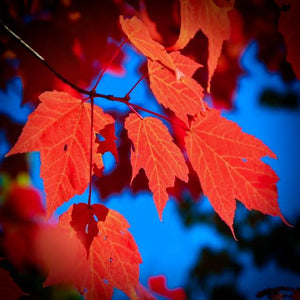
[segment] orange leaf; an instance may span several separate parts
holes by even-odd
[[[127,36],[132,44],[144,55],[154,61],[158,61],[168,68],[176,72],[176,67],[174,63],[171,58],[162,45],[157,42],[153,40],[146,25],[144,25],[142,21],[136,17],[132,17],[131,19],[124,19],[124,16],[120,16],[120,22],[122,29]]]
[[[157,100],[166,107],[171,109],[176,115],[188,125],[188,121],[187,114],[192,116],[203,109],[202,99],[203,95],[203,89],[194,79],[190,78],[200,65],[185,56],[179,54],[179,52],[175,52],[170,54],[177,67],[181,69],[186,76],[181,77],[178,81],[176,75],[168,69],[162,66],[159,62],[148,60],[148,68],[150,76],[150,86]]]
[[[300,59],[299,55],[300,49],[300,38],[299,40],[300,32],[299,20],[300,8],[300,1],[288,1],[288,7],[287,11],[281,11],[280,15],[279,24],[279,30],[282,34],[284,38],[287,48],[287,60],[290,62],[297,77],[300,81]]]
[[[72,218],[70,210],[60,217],[58,226],[50,229],[48,233],[41,234],[38,244],[40,255],[44,263],[49,270],[49,274],[45,283],[46,286],[59,283],[70,283],[76,286],[79,291],[85,294],[85,299],[111,299],[113,292],[113,288],[120,289],[132,299],[137,299],[135,289],[138,283],[139,271],[139,265],[141,262],[141,258],[134,240],[128,229],[129,225],[123,216],[113,210],[109,210],[104,221],[99,221],[97,224],[99,232],[92,242],[88,259],[86,255],[86,250],[83,245],[77,237],[75,230],[70,225]]]
[[[56,208],[72,197],[76,194],[82,194],[85,190],[89,181],[90,130],[90,104],[81,101],[66,93],[54,91],[52,92],[46,92],[40,95],[41,104],[36,109],[29,117],[20,137],[15,145],[7,155],[32,151],[41,151],[41,176],[44,181],[44,185],[47,198],[47,212],[48,216],[52,214]],[[95,106],[94,113],[94,137],[105,125],[113,122],[113,118],[103,112],[101,108]],[[93,152],[93,162],[99,169],[102,165],[101,155],[97,153],[97,147],[94,143]]]
[[[223,41],[230,38],[230,24],[228,15],[228,11],[232,9],[234,0],[231,6],[220,7],[215,4],[214,0],[180,0],[181,8],[180,7],[181,18],[181,27],[178,39],[172,49],[176,50],[184,48],[200,29],[208,38],[209,55],[208,59],[209,79],[209,83],[215,69],[221,52]]]
[[[141,119],[133,113],[126,120],[125,127],[128,131],[128,135],[133,144],[134,148],[131,152],[131,160],[133,172],[132,177],[133,178],[137,175],[140,169],[143,168],[149,180],[149,188],[153,193],[153,197],[160,219],[162,219],[162,213],[168,199],[166,188],[173,186],[176,176],[184,181],[188,181],[188,169],[185,163],[184,157],[179,149],[172,140],[172,138],[167,129],[161,121],[152,117],[148,117]]]
[[[204,194],[208,197],[215,210],[227,224],[233,232],[233,222],[236,206],[236,198],[240,201],[249,209],[255,209],[267,214],[275,216],[280,216],[282,220],[286,222],[280,211],[277,201],[277,191],[276,184],[278,178],[274,171],[266,164],[261,161],[261,158],[265,156],[276,158],[275,154],[265,145],[258,139],[251,135],[242,132],[240,128],[237,124],[222,117],[219,111],[212,109],[197,117],[186,137],[186,147],[188,156],[194,169],[198,174]]]

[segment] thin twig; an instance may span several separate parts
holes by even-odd
[[[127,93],[124,98],[129,100],[130,99],[130,95],[131,93],[136,87],[144,78],[148,76],[148,73],[146,73],[142,75],[140,79],[139,77],[139,79]]]
[[[128,104],[129,108],[142,120],[143,118],[136,110],[132,105]]]
[[[132,109],[133,108],[149,113],[165,120],[184,129],[185,130],[189,130],[189,128],[173,121],[169,119],[169,118],[165,116],[147,109],[135,104],[129,103],[128,102],[129,95],[135,87],[146,75],[142,76],[137,82],[124,97],[116,97],[112,95],[107,95],[99,93],[96,93],[94,89],[95,89],[97,85],[104,73],[105,69],[101,73],[94,88],[91,91],[81,88],[64,77],[50,65],[48,63],[39,53],[32,48],[15,33],[8,26],[4,24],[0,18],[0,25],[19,43],[45,66],[56,76],[65,83],[80,93],[87,95],[91,98],[91,102],[97,97],[103,98],[111,101],[115,101],[123,103],[127,105]],[[119,47],[117,51],[127,42],[126,38]],[[110,61],[112,61],[116,55],[115,54]]]
[[[165,120],[172,124],[180,127],[186,131],[187,131],[191,130],[185,125],[180,124],[163,115],[147,109],[136,104],[130,103],[123,97],[117,97],[111,96],[109,100],[114,101],[120,102],[126,104],[132,111],[132,108],[146,112],[156,116]],[[102,97],[95,93],[94,96],[95,97]]]
[[[84,94],[89,95],[90,92],[86,90],[79,87],[64,77],[59,73],[50,65],[48,63],[42,56],[31,47],[14,32],[7,26],[3,23],[1,19],[0,18],[0,23],[3,28],[18,42],[28,51],[35,57],[45,66],[56,76],[65,83],[80,93]]]
[[[126,39],[122,41],[122,42],[117,49],[114,54],[106,65],[102,70],[93,88],[92,87],[92,91],[96,92],[95,91],[99,83],[107,69],[116,57],[120,51],[121,49],[128,40],[128,38],[126,38]]]
[[[91,101],[91,114],[90,119],[91,117],[90,135],[90,154],[89,173],[89,178],[90,176],[89,184],[89,188],[88,203],[89,208],[91,205],[91,201],[92,183],[92,178],[93,172],[92,174],[93,160],[93,142],[94,130],[93,126],[94,122],[94,97],[92,96],[90,97]]]

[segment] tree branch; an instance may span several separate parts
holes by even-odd
[[[78,92],[86,95],[90,98],[100,97],[108,100],[113,101],[121,102],[129,106],[130,109],[134,108],[149,113],[158,117],[164,119],[170,123],[180,127],[185,130],[189,130],[187,127],[175,122],[171,120],[165,116],[147,109],[135,104],[129,103],[130,95],[131,92],[142,79],[148,75],[142,76],[129,92],[123,97],[116,97],[112,95],[107,95],[95,92],[95,86],[91,91],[81,88],[75,84],[71,82],[63,76],[50,65],[48,63],[44,58],[20,37],[6,25],[5,25],[0,18],[0,24],[9,34],[12,37],[28,51],[32,55],[36,58],[47,68],[52,72],[55,76]],[[102,71],[97,81],[97,85],[103,75]],[[118,50],[128,41],[126,40],[119,46]],[[117,55],[115,53],[114,57]]]
[[[90,92],[79,87],[64,77],[59,73],[50,65],[48,63],[42,56],[31,47],[6,25],[3,23],[1,19],[0,18],[0,23],[1,25],[9,34],[12,37],[28,51],[32,55],[36,58],[45,66],[57,77],[65,83],[80,93],[88,95],[90,94]]]

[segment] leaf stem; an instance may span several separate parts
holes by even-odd
[[[176,122],[175,122],[168,117],[167,117],[163,115],[150,110],[144,108],[138,105],[130,103],[130,105],[128,102],[128,106],[131,106],[136,109],[144,111],[156,116],[165,120],[171,124],[178,126],[186,131],[187,131],[191,130],[185,125],[180,124]]]
[[[88,206],[91,207],[91,201],[92,183],[92,179],[93,171],[92,173],[93,163],[93,139],[94,131],[93,133],[94,115],[94,97],[92,96],[90,97],[91,101],[91,114],[90,119],[91,117],[90,135],[90,153],[89,172],[89,178],[90,176],[89,185],[89,189],[88,202]]]
[[[135,109],[132,105],[128,104],[129,108],[142,120],[143,118]]]
[[[187,131],[191,130],[185,125],[180,124],[163,115],[153,111],[147,109],[143,107],[136,104],[130,103],[127,101],[126,96],[124,97],[118,97],[110,96],[108,100],[120,102],[125,104],[132,110],[136,113],[133,109],[133,108],[139,110],[149,113],[165,120],[169,122],[169,123],[180,127],[186,131]],[[96,93],[95,92],[94,97],[100,97],[104,98],[102,96]]]
[[[133,86],[127,93],[124,98],[129,100],[130,99],[130,95],[131,93],[135,88],[144,78],[148,76],[148,73],[146,73],[141,76],[141,77]]]

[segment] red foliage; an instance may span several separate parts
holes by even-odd
[[[198,116],[192,124],[191,130],[186,137],[186,147],[188,155],[192,165],[199,177],[204,194],[207,195],[214,209],[227,224],[233,233],[233,222],[236,205],[236,198],[240,201],[249,209],[255,209],[267,214],[281,217],[286,222],[280,211],[277,201],[277,190],[276,185],[278,178],[275,172],[266,164],[261,161],[261,158],[265,156],[276,158],[276,155],[265,145],[258,139],[251,135],[242,132],[240,128],[237,124],[222,117],[219,111],[211,109],[204,114]]]
[[[170,194],[181,200],[187,188],[196,201],[203,190],[216,211],[232,231],[237,199],[247,207],[278,217],[285,222],[277,203],[277,174],[261,160],[264,156],[277,157],[261,140],[242,132],[238,125],[222,117],[219,111],[209,108],[204,101],[204,95],[211,90],[214,102],[219,106],[230,108],[237,77],[242,72],[238,61],[245,46],[254,36],[260,42],[261,56],[266,60],[270,69],[282,69],[285,54],[279,50],[284,38],[287,48],[287,57],[298,77],[299,68],[297,30],[290,20],[294,20],[300,7],[294,4],[285,11],[274,5],[267,5],[262,1],[235,1],[212,0],[151,1],[91,1],[87,4],[77,0],[58,2],[56,7],[50,7],[42,1],[25,1],[26,5],[4,1],[0,5],[0,17],[47,60],[40,58],[43,65],[19,48],[1,32],[0,65],[5,67],[5,72],[0,78],[0,87],[15,74],[21,75],[24,91],[24,102],[31,101],[37,104],[37,94],[41,102],[30,115],[18,140],[7,155],[36,151],[41,153],[41,175],[45,186],[47,209],[46,213],[36,190],[12,186],[1,209],[1,224],[4,233],[1,242],[4,252],[13,265],[21,268],[29,262],[48,274],[44,286],[62,283],[71,284],[88,299],[111,299],[114,287],[120,289],[132,299],[137,299],[137,293],[144,299],[151,299],[151,295],[138,284],[141,259],[136,243],[128,230],[129,225],[123,216],[101,204],[79,203],[60,216],[57,226],[45,221],[56,209],[77,194],[83,194],[95,174],[97,187],[103,199],[129,185],[133,191],[147,188],[151,191],[160,219]],[[96,94],[96,88],[87,89],[100,69],[124,75],[122,64],[124,57],[121,49],[111,63],[111,57],[124,35],[133,46],[146,57],[149,87],[164,110],[162,114],[148,110],[146,100],[143,107],[136,105],[131,97],[131,90],[124,96]],[[149,278],[149,287],[153,292],[173,300],[187,299],[183,289],[167,289],[165,276]],[[104,113],[92,100],[97,97],[122,103],[132,110],[121,118],[116,114]],[[103,175],[102,154],[112,152],[117,166],[111,174]],[[255,10],[259,6],[273,22],[264,21],[264,14],[244,16],[248,8]],[[265,38],[272,39],[271,45],[276,45],[274,55],[268,56],[270,49],[264,43]],[[169,11],[166,17],[155,17],[162,5],[162,11]],[[11,124],[3,120],[0,127],[8,131]],[[19,58],[20,65],[14,68],[8,63]],[[14,133],[7,137],[14,142],[18,129],[17,125]],[[121,128],[121,135],[115,132],[115,120]],[[47,69],[54,70],[62,76],[55,76]],[[277,20],[283,37],[278,33]],[[62,83],[58,77],[68,78]],[[153,115],[144,117],[144,112]],[[26,21],[27,14],[32,18]]]
[[[108,213],[108,209],[104,206],[99,204],[89,205],[82,203],[73,205],[72,215],[72,219],[70,224],[76,232],[79,239],[80,239],[87,251],[87,254],[89,254],[89,250],[92,243],[94,239],[98,235],[99,231],[97,224],[100,221],[104,222],[106,217]]]
[[[90,121],[90,104],[77,99],[66,93],[54,91],[43,93],[40,97],[41,103],[35,111],[31,114],[27,123],[22,133],[14,147],[9,151],[8,155],[30,151],[40,151],[42,160],[41,175],[44,180],[44,184],[47,197],[47,212],[49,216],[54,212],[56,208],[76,194],[82,194],[85,190],[89,181],[89,169]],[[93,139],[96,139],[96,134],[108,124],[113,122],[113,119],[102,111],[100,107],[95,107],[95,117],[93,125],[94,135]],[[94,143],[93,150],[93,162],[99,170],[103,166],[100,154],[97,154],[97,147]]]

